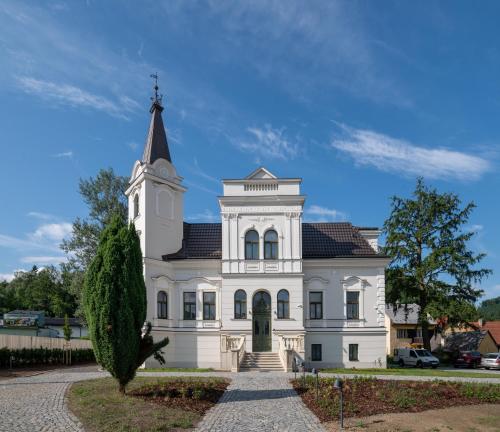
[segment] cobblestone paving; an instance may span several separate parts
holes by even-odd
[[[216,406],[207,414],[199,426],[198,432],[253,431],[284,431],[289,432],[324,431],[317,419],[304,405],[289,384],[289,379],[293,378],[293,374],[278,373],[218,373],[153,372],[137,374],[141,376],[217,376],[231,378],[232,382],[227,391]],[[95,368],[75,368],[48,372],[34,376],[0,380],[0,432],[38,432],[83,431],[81,423],[69,412],[65,400],[65,392],[72,382],[109,376],[103,372],[96,372]],[[500,379],[456,378],[436,378],[444,381],[489,382],[500,384]],[[379,379],[432,381],[435,377],[388,376],[380,375]]]
[[[49,373],[41,375],[0,381],[0,432],[33,432],[37,431],[46,432],[70,432],[83,431],[82,425],[77,418],[70,413],[65,402],[65,393],[70,384],[75,381],[105,376],[103,373]]]
[[[196,432],[228,432],[232,431],[261,432],[300,432],[315,431],[320,432],[324,430],[319,421],[315,416],[302,402],[300,398],[290,385],[288,374],[280,373],[241,373],[233,376],[233,380],[225,393],[214,408],[210,410],[198,426]]]

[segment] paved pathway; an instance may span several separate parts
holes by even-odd
[[[216,432],[229,431],[298,431],[302,432],[323,430],[315,416],[305,407],[288,382],[294,375],[277,372],[273,373],[254,373],[250,372],[237,374],[214,372],[210,373],[156,372],[137,374],[144,376],[218,376],[231,378],[232,382],[227,391],[216,406],[209,411],[199,427],[199,432],[212,431]],[[49,372],[34,376],[0,380],[0,432],[37,432],[82,431],[82,425],[69,411],[65,402],[65,392],[72,382],[108,376],[107,373],[75,368]],[[395,376],[380,375],[376,378],[396,380],[432,380],[437,379],[450,381],[489,382],[500,384],[500,379],[472,378],[450,378]]]
[[[37,431],[50,432],[66,432],[83,431],[82,425],[75,416],[70,413],[65,402],[65,394],[66,390],[72,382],[106,375],[102,373],[47,373],[40,375],[22,378],[9,379],[0,381],[0,432],[33,432]]]
[[[288,374],[280,373],[257,373],[235,374],[229,387],[217,404],[205,416],[196,430],[200,432],[239,432],[243,431],[250,432],[302,432],[315,431],[320,432],[324,430],[316,416],[303,404],[300,398],[290,385]]]

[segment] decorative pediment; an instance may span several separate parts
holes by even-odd
[[[270,179],[277,179],[277,177],[264,167],[261,167],[254,171],[246,177],[246,180]]]
[[[309,284],[316,281],[324,285],[328,285],[330,281],[327,279],[323,278],[319,276],[314,276],[310,278],[305,280],[304,279],[304,284],[308,285]]]
[[[352,287],[354,288],[354,287],[362,289],[369,285],[369,284],[366,279],[359,278],[358,276],[350,276],[345,278],[340,281],[344,288],[345,289]]]

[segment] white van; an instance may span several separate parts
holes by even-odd
[[[398,363],[402,367],[406,366],[425,367],[431,367],[434,369],[439,366],[439,359],[433,356],[429,351],[424,349],[410,348],[400,348],[394,350],[394,362]]]

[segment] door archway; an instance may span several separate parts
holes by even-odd
[[[252,352],[266,352],[271,351],[272,347],[271,330],[271,295],[265,291],[259,291],[254,294],[252,304],[252,325],[253,329],[252,348]]]

